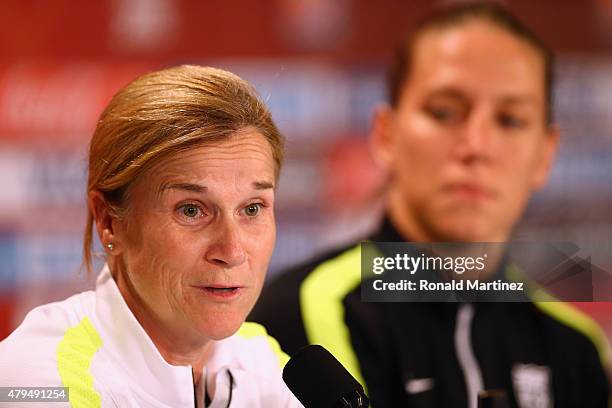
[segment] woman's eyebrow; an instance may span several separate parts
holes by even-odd
[[[168,190],[180,190],[198,193],[205,193],[208,191],[208,187],[198,184],[194,183],[178,182],[173,182],[171,183],[164,183],[159,187],[158,191],[158,195],[162,194]],[[261,190],[274,189],[274,183],[267,181],[253,181],[252,186],[257,190]]]
[[[516,95],[513,95],[500,98],[500,103],[508,105],[525,105],[529,104],[533,105],[537,105],[542,102],[539,101],[538,98],[533,95],[529,94],[520,94]]]
[[[461,102],[468,102],[470,98],[466,93],[459,89],[449,86],[446,86],[435,89],[428,93],[428,97],[433,98],[446,98]]]
[[[274,189],[274,184],[268,181],[254,181],[253,184],[254,188],[258,190],[273,189]]]
[[[201,185],[193,183],[163,183],[158,190],[158,195],[162,194],[168,190],[180,190],[193,192],[198,193],[205,193],[208,189],[208,187]]]

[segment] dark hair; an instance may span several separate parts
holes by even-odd
[[[554,57],[552,51],[525,25],[501,5],[490,2],[473,2],[446,7],[422,20],[404,39],[399,47],[390,69],[388,82],[389,101],[393,107],[398,105],[402,89],[406,82],[410,73],[411,61],[413,49],[417,41],[423,33],[432,29],[453,27],[471,21],[484,21],[503,29],[528,43],[542,56],[544,64],[546,107],[546,119],[548,124],[552,123],[553,111],[553,75]]]

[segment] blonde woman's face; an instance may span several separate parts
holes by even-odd
[[[121,290],[128,304],[139,320],[146,319],[161,330],[168,330],[186,338],[221,339],[231,335],[239,328],[259,296],[275,242],[274,193],[275,171],[270,145],[262,135],[253,130],[243,130],[229,139],[179,153],[148,171],[131,189],[129,201],[129,213],[123,226],[115,233],[122,250],[121,255],[125,270]]]

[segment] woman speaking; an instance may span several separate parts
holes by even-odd
[[[31,311],[20,326],[0,345],[0,387],[68,387],[70,407],[301,407],[282,381],[280,373],[286,357],[261,326],[243,322],[259,296],[275,241],[274,197],[282,159],[282,138],[267,109],[247,82],[226,71],[194,66],[180,66],[141,76],[117,93],[100,117],[89,148],[88,217],[83,246],[85,264],[91,272],[93,235],[95,230],[105,252],[106,263],[98,277],[95,290],[78,294],[62,302],[45,305]]]

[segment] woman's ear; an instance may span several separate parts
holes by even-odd
[[[372,129],[370,135],[370,144],[373,157],[377,165],[381,167],[383,170],[387,171],[390,165],[393,147],[393,142],[390,129],[391,125],[392,108],[385,104],[383,105],[377,106],[374,116]]]
[[[93,190],[88,193],[88,206],[93,216],[95,226],[99,239],[103,246],[106,253],[112,255],[117,255],[121,250],[121,248],[117,238],[115,229],[116,225],[116,217],[113,213],[111,208],[101,192],[97,190]]]
[[[536,190],[540,189],[547,181],[551,171],[558,147],[560,130],[556,126],[552,126],[547,130],[537,165],[532,177],[532,188]]]

